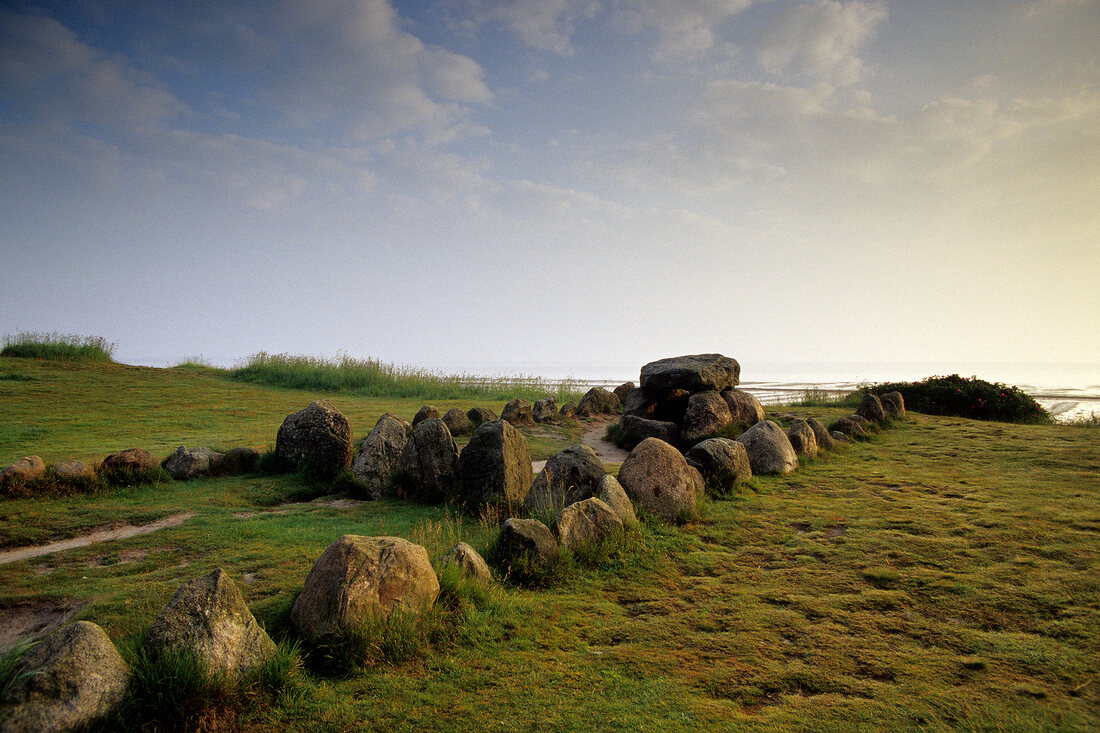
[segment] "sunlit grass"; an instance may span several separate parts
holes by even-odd
[[[20,332],[16,334],[4,336],[0,356],[74,362],[93,362],[108,363],[113,361],[113,354],[117,345],[97,336],[40,332]]]

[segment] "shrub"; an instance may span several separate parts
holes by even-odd
[[[21,332],[13,336],[5,336],[3,340],[4,345],[0,352],[0,356],[79,362],[111,363],[117,345],[97,336],[82,336],[75,334],[68,334],[37,332]]]
[[[974,377],[964,378],[956,374],[946,376],[931,376],[919,382],[904,382],[876,384],[865,387],[863,391],[879,395],[898,390],[903,395],[906,409],[928,414],[956,416],[975,419],[1008,422],[1050,424],[1052,420],[1051,415],[1030,396],[1017,387],[988,382]]]

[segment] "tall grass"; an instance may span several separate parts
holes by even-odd
[[[815,386],[802,390],[800,397],[790,405],[794,407],[829,407],[846,406],[855,407],[859,404],[860,392],[849,392],[827,389]]]
[[[416,398],[430,400],[473,398],[492,400],[506,400],[518,397],[532,401],[550,396],[561,402],[579,400],[582,395],[581,385],[572,381],[550,382],[540,378],[516,377],[491,378],[472,375],[446,375],[419,368],[389,364],[373,359],[356,359],[346,355],[330,359],[296,355],[259,353],[249,357],[245,364],[231,371],[229,376],[238,381],[314,391],[347,393],[375,397]]]
[[[5,335],[3,339],[4,346],[0,351],[0,356],[62,361],[109,363],[113,362],[113,354],[118,345],[98,336],[83,336],[76,334],[65,334],[27,331],[11,335]]]

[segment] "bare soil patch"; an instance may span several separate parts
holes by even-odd
[[[21,638],[50,631],[62,625],[71,619],[89,603],[85,600],[35,601],[18,602],[5,606],[0,606],[0,653],[8,650]]]
[[[66,550],[78,548],[101,542],[113,541],[146,534],[170,527],[182,524],[195,515],[193,511],[169,516],[148,524],[137,526],[129,525],[99,530],[72,538],[39,546],[17,548],[0,553],[0,564],[6,564]]]

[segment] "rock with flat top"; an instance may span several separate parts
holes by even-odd
[[[525,437],[511,424],[501,419],[481,424],[474,432],[459,456],[456,476],[461,499],[469,510],[476,512],[485,505],[515,507],[522,504],[532,484],[533,474],[529,449]]]
[[[50,466],[54,474],[59,480],[66,481],[74,481],[82,479],[90,479],[94,477],[95,473],[93,467],[81,461],[75,460],[66,460],[57,463]]]
[[[625,415],[620,419],[619,428],[628,447],[632,447],[648,437],[654,437],[674,445],[680,442],[680,428],[676,423],[642,418],[632,415]]]
[[[661,359],[642,366],[640,377],[640,388],[657,391],[669,391],[673,389],[682,389],[692,393],[708,390],[720,391],[739,385],[740,366],[736,360],[719,354],[699,354]]]
[[[114,473],[122,471],[141,472],[157,468],[159,462],[149,451],[141,448],[131,448],[106,456],[101,465],[101,470],[105,473]]]

